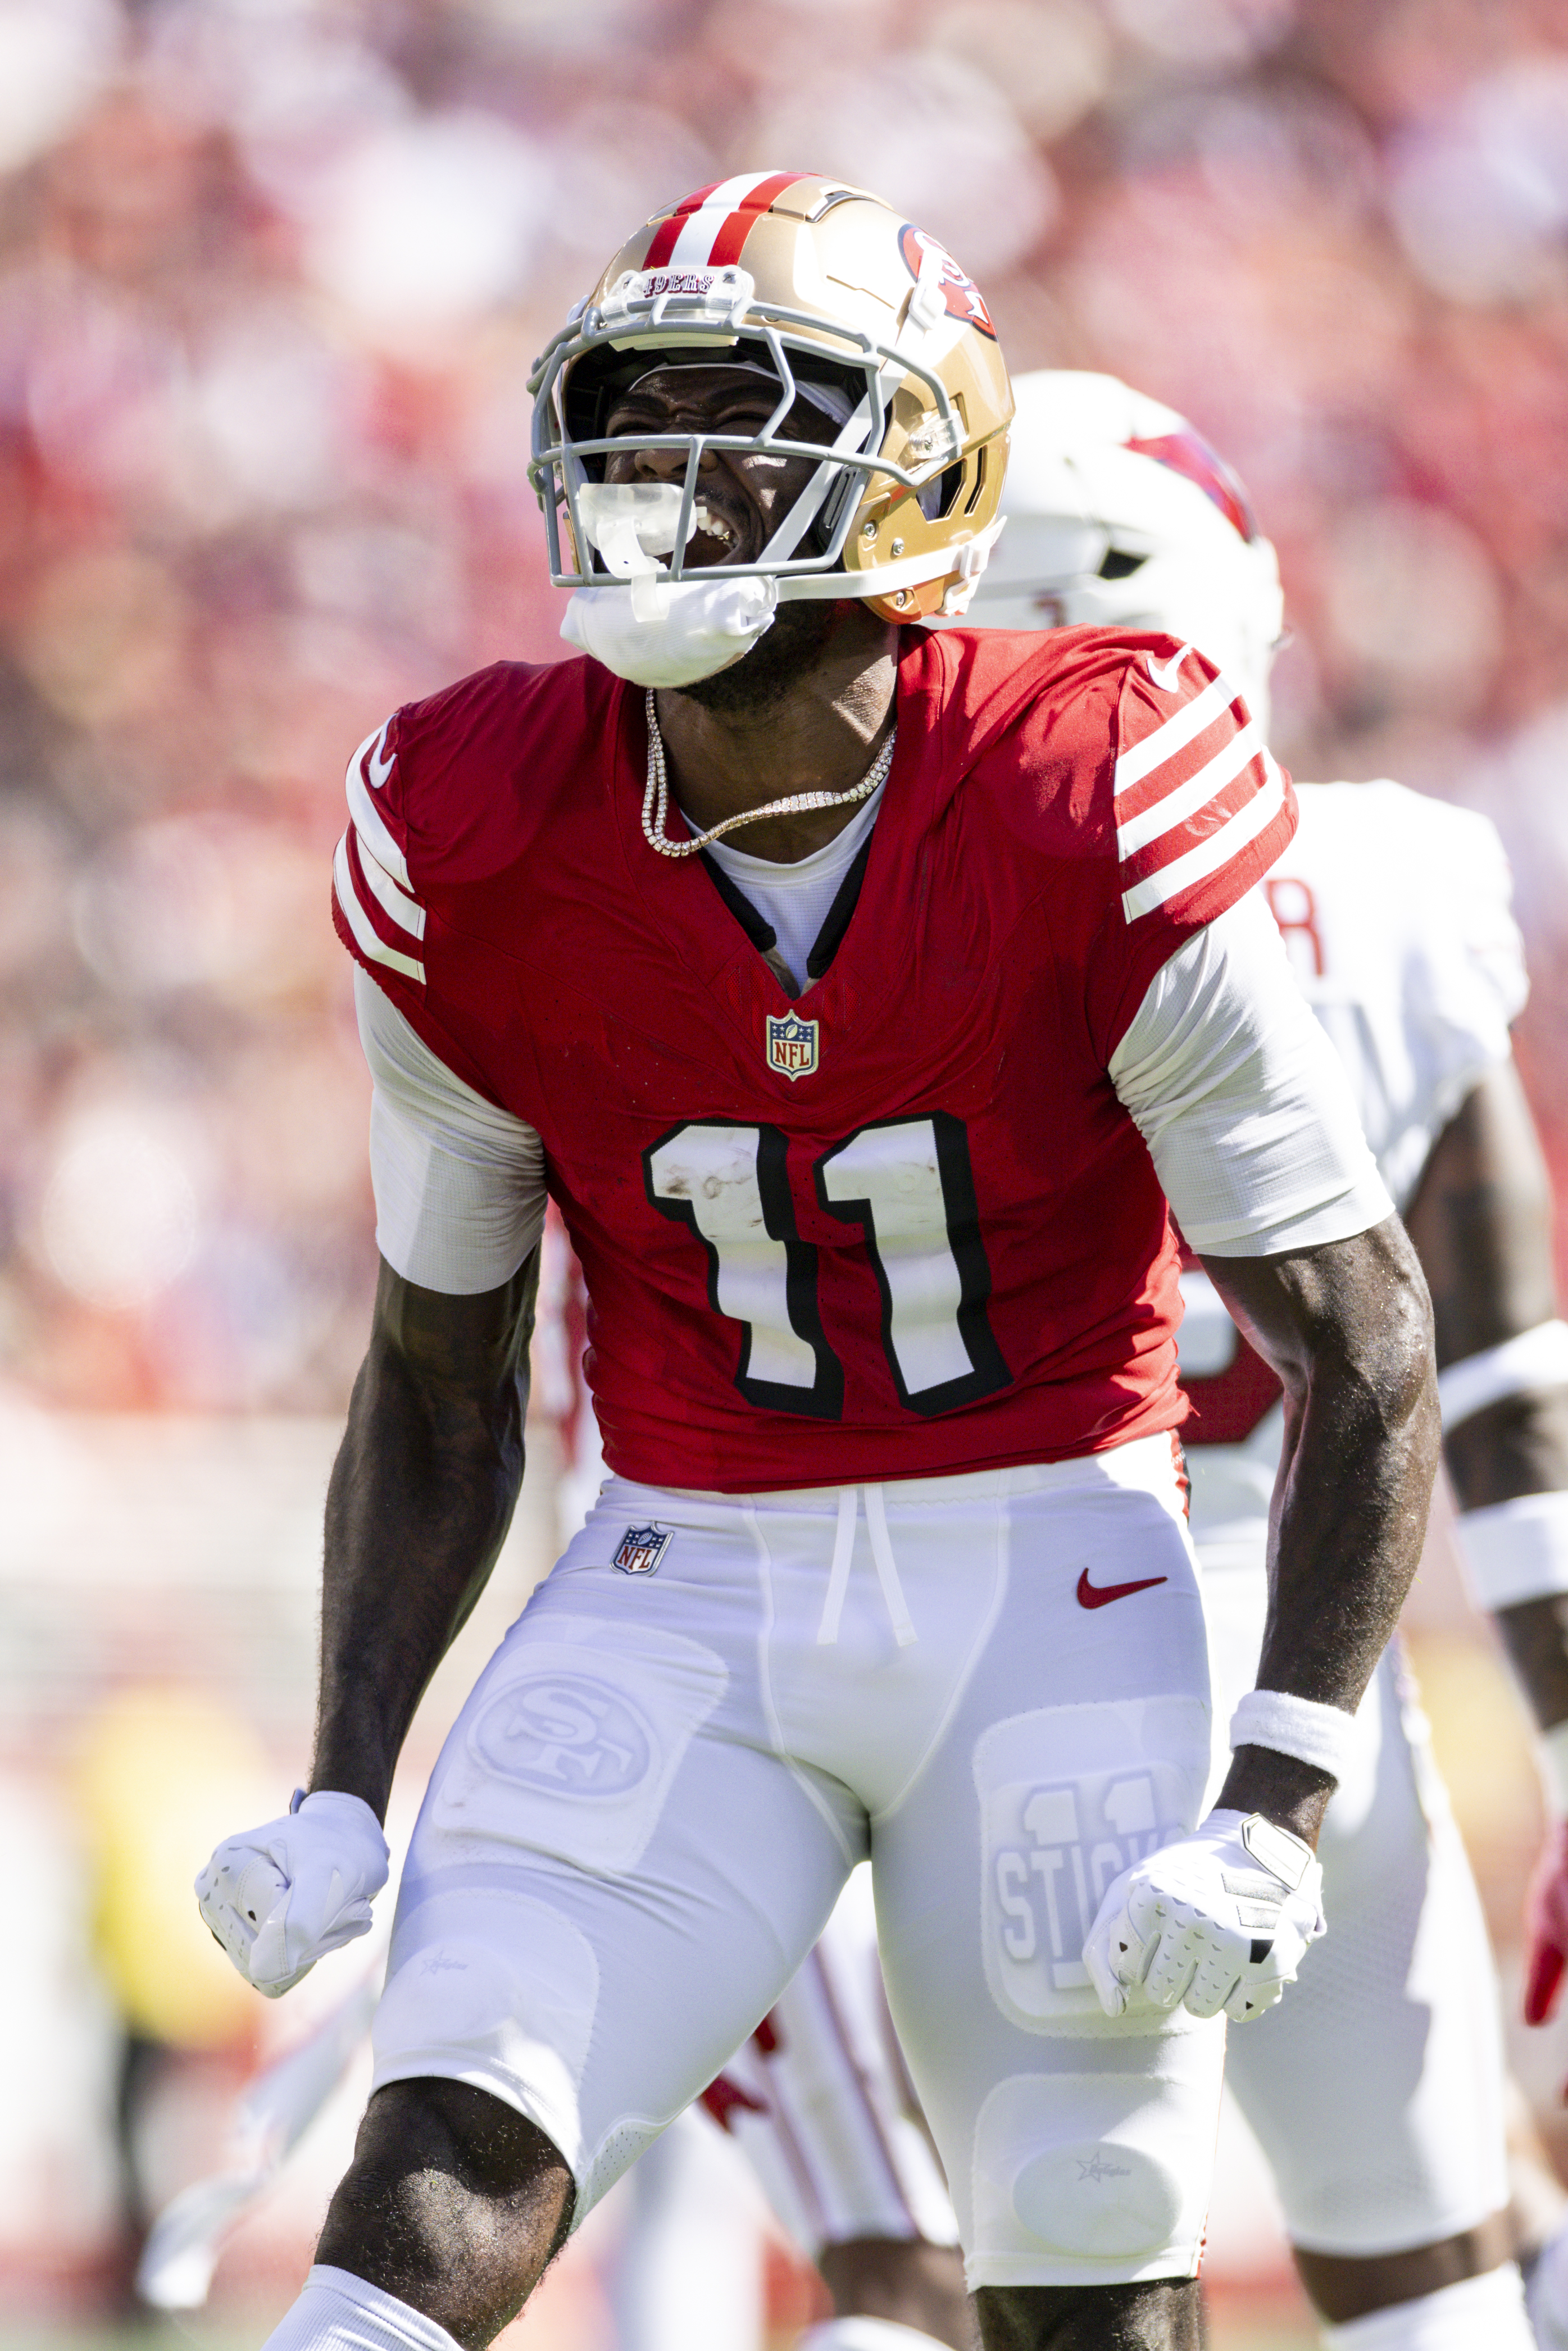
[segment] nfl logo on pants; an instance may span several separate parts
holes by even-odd
[[[673,1530],[664,1530],[655,1524],[628,1527],[613,1557],[613,1566],[631,1575],[652,1574],[656,1571],[673,1540]]]
[[[815,1072],[818,1066],[819,1023],[791,1014],[780,1019],[770,1015],[767,1021],[767,1057],[768,1068],[792,1081]]]

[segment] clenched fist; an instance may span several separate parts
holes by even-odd
[[[372,1901],[387,1880],[390,1852],[373,1811],[359,1797],[328,1790],[299,1800],[289,1814],[221,1843],[194,1882],[201,1916],[243,1977],[269,1998],[278,1997],[303,1979],[319,1959],[370,1930]]]
[[[1322,1870],[1308,1844],[1260,1814],[1217,1809],[1193,1834],[1172,1842],[1124,1872],[1109,1886],[1084,1947],[1083,1960],[1106,2014],[1121,2016],[1135,1991],[1164,2011],[1184,2004],[1194,2016],[1210,2017],[1223,2010],[1234,2022],[1247,2022],[1278,2002],[1308,1946],[1325,1931],[1321,1905]]]

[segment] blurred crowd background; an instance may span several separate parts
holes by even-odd
[[[811,167],[874,189],[945,242],[983,288],[1011,363],[1106,367],[1183,410],[1239,468],[1281,553],[1292,637],[1277,670],[1277,748],[1301,778],[1392,776],[1491,814],[1511,852],[1535,986],[1519,1050],[1557,1177],[1568,1178],[1568,0],[0,0],[0,1860],[36,1900],[32,1954],[0,1959],[0,2053],[35,2086],[0,2126],[0,2279],[84,2309],[114,2269],[114,2085],[164,2030],[107,1879],[141,1788],[178,1792],[180,1872],[196,1813],[244,1782],[272,1810],[302,1761],[317,1518],[332,1431],[361,1347],[375,1263],[364,1151],[367,1092],[326,901],[347,757],[396,704],[496,657],[557,658],[559,613],[526,470],[530,362],[628,230],[655,206],[737,169]],[[1500,1939],[1508,1944],[1535,1826],[1531,1780],[1507,1694],[1437,1554],[1414,1613],[1429,1691]],[[214,1991],[204,2045],[238,2077],[261,2027]],[[526,1528],[502,1616],[549,1547]],[[1568,2049],[1529,2058],[1544,2111]]]

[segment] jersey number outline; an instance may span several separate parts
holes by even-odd
[[[811,1166],[818,1204],[835,1221],[860,1227],[881,1295],[881,1341],[901,1405],[925,1418],[968,1405],[1012,1382],[989,1323],[990,1274],[980,1229],[967,1132],[961,1119],[937,1111],[924,1118],[873,1122],[821,1153]],[[642,1155],[647,1196],[656,1212],[690,1228],[707,1254],[709,1301],[717,1314],[741,1323],[742,1340],[734,1384],[759,1407],[831,1420],[842,1416],[845,1373],[823,1330],[818,1300],[818,1249],[800,1237],[788,1176],[788,1137],[774,1124],[710,1120],[681,1123]]]

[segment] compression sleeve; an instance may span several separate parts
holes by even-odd
[[[1280,934],[1260,894],[1254,891],[1186,943],[1157,972],[1108,1065],[1117,1095],[1141,1130],[1184,1238],[1195,1251],[1226,1257],[1262,1257],[1349,1238],[1381,1222],[1395,1211],[1363,1134],[1343,1069],[1292,977]]]
[[[539,1238],[546,1206],[542,1144],[530,1125],[489,1102],[448,1070],[364,970],[355,968],[355,1000],[361,1041],[373,1081],[370,1145],[379,1249],[392,1270],[417,1286],[453,1295],[476,1294],[501,1285],[517,1270]]]

